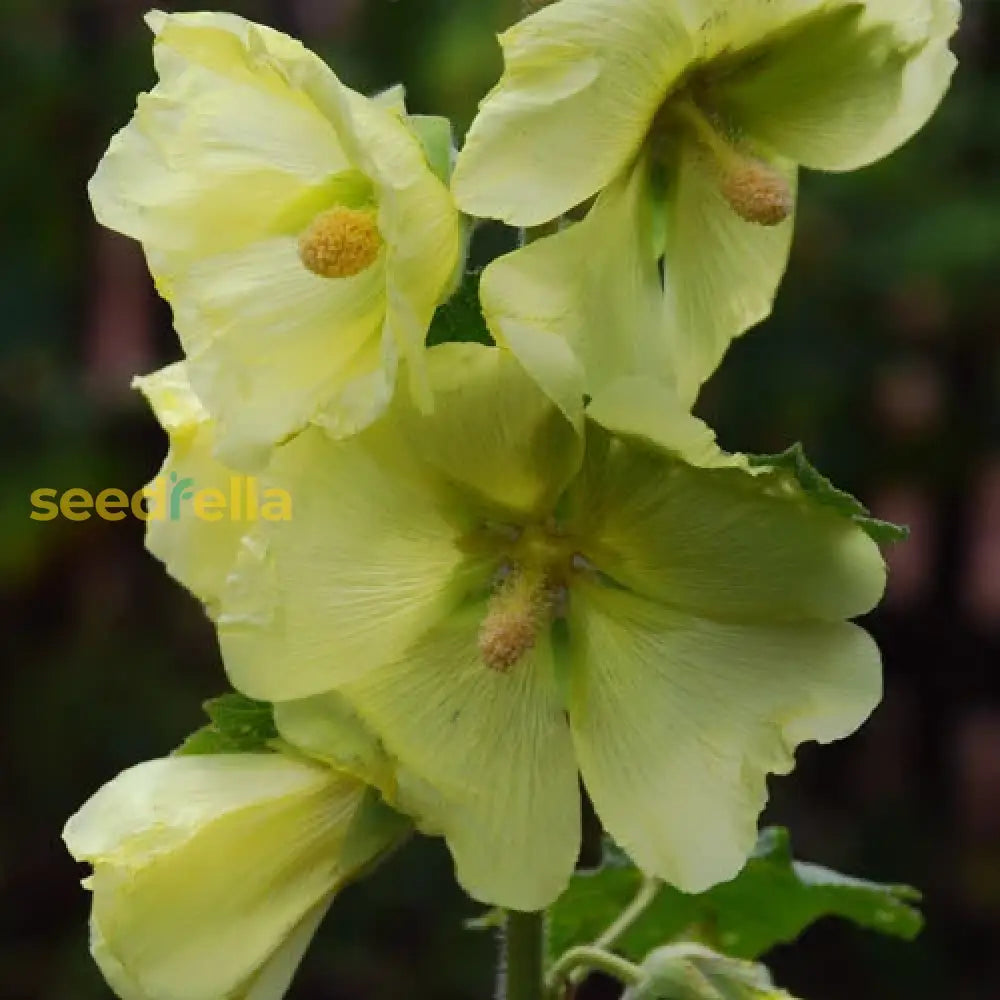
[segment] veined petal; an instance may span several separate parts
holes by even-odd
[[[757,56],[734,68],[710,92],[709,99],[722,116],[766,147],[805,166],[830,170],[852,170],[890,153],[924,123],[947,88],[952,71],[940,55],[923,60],[915,74],[908,69],[931,40],[939,48],[941,39],[931,39],[931,0],[913,0],[909,2],[836,5],[820,11],[757,47]],[[924,31],[915,30],[922,19]]]
[[[679,141],[668,169],[663,226],[664,250],[664,313],[659,327],[673,332],[675,379],[683,405],[693,405],[702,384],[715,370],[732,340],[768,316],[785,269],[793,235],[793,215],[778,225],[766,227],[742,219],[724,198],[713,157],[691,138]],[[770,166],[784,175],[794,193],[797,173],[792,165],[774,160]]]
[[[376,734],[362,722],[345,698],[337,692],[331,691],[310,698],[278,703],[273,706],[275,725],[281,737],[298,750],[378,789],[389,802],[396,798],[395,763],[389,758]]]
[[[587,463],[569,503],[585,554],[600,570],[622,586],[691,613],[721,621],[760,622],[806,619],[836,620],[863,614],[875,605],[884,591],[886,571],[878,546],[849,519],[811,500],[797,485],[778,472],[732,468],[697,468],[659,449],[614,439],[594,427],[588,435]]]
[[[230,254],[208,258],[191,267],[174,288],[176,326],[189,359],[188,372],[196,393],[217,421],[217,450],[220,457],[233,467],[258,467],[272,444],[300,430],[312,417],[330,407],[330,400],[346,390],[352,381],[372,374],[392,380],[382,372],[379,338],[385,309],[385,264],[381,260],[354,277],[333,280],[315,275],[302,266],[294,238],[282,237],[252,244]],[[340,427],[341,433],[353,433],[359,427]]]
[[[343,869],[337,857],[366,791],[361,782],[277,754],[169,758],[132,767],[102,789],[67,824],[64,836],[73,855],[95,866],[88,884],[93,893],[93,949],[110,982],[129,1000],[216,1000],[220,995],[268,1000],[280,996],[311,933],[339,884],[353,873]],[[373,856],[387,846],[371,843]]]
[[[171,443],[163,465],[149,487],[150,511],[146,529],[146,548],[163,563],[170,574],[209,607],[210,614],[215,610],[227,575],[235,560],[240,538],[245,530],[245,524],[224,507],[231,494],[234,472],[214,458],[215,428],[207,412],[191,389],[184,363],[176,363],[153,374],[135,379],[133,384],[144,394]],[[214,507],[201,509],[201,498],[214,501]]]
[[[714,431],[682,405],[671,385],[650,377],[635,375],[618,379],[596,394],[587,407],[587,418],[619,437],[633,438],[677,456],[690,465],[707,468],[732,467],[747,468],[746,457],[724,453],[718,445]]]
[[[571,874],[579,851],[580,808],[576,769],[567,724],[556,686],[550,644],[545,636],[506,673],[485,666],[477,642],[479,628],[487,612],[486,602],[477,602],[450,616],[395,660],[348,685],[346,693],[361,715],[380,733],[390,754],[440,794],[435,811],[419,817],[423,825],[444,835],[455,860],[458,880],[469,893],[481,901],[525,911],[545,908],[562,892]]]
[[[661,287],[653,227],[648,162],[644,159],[610,183],[582,221],[492,262],[483,273],[480,292],[484,315],[498,343],[511,349],[532,376],[558,404],[565,395],[561,380],[552,385],[550,356],[563,340],[583,369],[583,391],[593,396],[620,376],[642,373],[671,382],[675,368],[674,353],[683,347],[673,342],[682,332],[664,324]]]
[[[554,218],[589,198],[623,172],[641,148],[652,118],[670,87],[694,53],[694,45],[674,5],[657,0],[560,0],[517,24],[499,37],[506,57],[503,78],[483,102],[460,155],[452,182],[458,205],[468,214],[502,219],[510,224],[532,226]]]
[[[570,720],[583,779],[605,827],[643,869],[688,892],[700,892],[737,874],[755,842],[757,817],[767,798],[766,775],[791,771],[797,744],[809,740],[829,742],[849,735],[863,723],[881,698],[880,657],[868,634],[848,623],[724,625],[692,617],[617,590],[590,583],[574,591],[570,612],[573,681]]]
[[[470,573],[484,589],[491,570],[480,567],[462,552],[459,542],[466,528],[461,510],[449,507],[405,452],[405,443],[383,421],[357,437],[337,443],[318,429],[309,429],[276,452],[269,471],[269,482],[290,492],[294,513],[291,521],[260,523],[245,538],[224,593],[217,625],[225,666],[237,690],[271,702],[295,700],[328,691],[394,657],[451,610],[467,590]]]
[[[561,410],[532,381],[510,351],[473,344],[446,343],[430,349],[427,361],[435,402],[433,413],[424,415],[401,399],[396,410],[398,423],[412,453],[481,505],[521,517],[548,511],[580,468],[583,455],[583,390],[574,403],[565,398]]]

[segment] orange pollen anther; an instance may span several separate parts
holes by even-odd
[[[550,590],[544,575],[528,573],[516,567],[497,589],[490,600],[487,614],[479,631],[479,649],[485,663],[491,669],[505,673],[535,646],[539,632],[551,615],[552,605]]]
[[[778,225],[789,217],[795,205],[789,183],[778,171],[761,161],[746,157],[736,165],[723,172],[720,182],[720,190],[733,210],[745,220],[764,226]]]
[[[299,237],[299,256],[305,267],[317,275],[329,278],[345,278],[357,275],[368,269],[377,260],[383,244],[374,211],[337,206],[319,214]]]

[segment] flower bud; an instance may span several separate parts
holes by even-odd
[[[336,890],[394,844],[386,828],[357,822],[369,810],[370,794],[364,783],[329,769],[277,754],[256,754],[176,757],[148,762],[127,770],[96,793],[67,824],[63,835],[72,856],[93,866],[93,873],[83,884],[92,891],[91,950],[111,988],[125,1000],[249,1000],[279,1000]]]
[[[720,954],[696,943],[682,943],[661,948],[649,954],[642,966],[644,978],[626,992],[622,1000],[795,1000],[788,993],[775,987],[767,969],[761,965]]]

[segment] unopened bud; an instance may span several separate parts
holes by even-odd
[[[656,949],[648,955],[642,966],[643,978],[626,992],[622,1000],[795,1000],[791,995],[775,987],[768,971],[763,965],[726,956],[694,943],[681,943]]]

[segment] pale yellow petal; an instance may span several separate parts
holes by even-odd
[[[445,837],[454,858],[459,882],[477,900],[520,910],[538,910],[550,904],[566,886],[579,850],[580,810],[576,768],[564,713],[555,682],[551,650],[546,636],[506,673],[490,669],[483,661],[476,639],[487,607],[484,601],[463,609],[425,635],[396,660],[347,685],[346,694],[382,737],[389,752],[441,795],[435,811],[420,818]]]
[[[267,481],[290,492],[294,511],[291,521],[261,523],[245,538],[223,599],[217,627],[226,668],[236,688],[269,701],[289,701],[324,692],[392,658],[453,609],[469,585],[470,572],[486,587],[490,569],[477,569],[458,543],[470,526],[461,513],[443,503],[437,488],[422,476],[397,435],[378,424],[360,436],[338,443],[316,428],[306,431],[276,453]]]
[[[427,360],[435,402],[433,413],[423,415],[400,399],[395,418],[411,452],[482,507],[498,509],[518,519],[547,512],[579,469],[583,453],[583,402],[581,390],[574,401],[567,394],[560,409],[532,381],[510,351],[473,344],[447,343],[429,350]],[[562,384],[572,381],[573,369],[562,375]]]
[[[144,394],[169,438],[169,451],[162,467],[147,488],[148,519],[146,529],[146,548],[164,564],[168,573],[214,611],[237,552],[239,541],[247,527],[240,512],[234,512],[232,502],[235,491],[246,491],[245,482],[213,456],[216,440],[214,423],[191,389],[185,363],[174,364],[151,375],[135,379],[134,385]]]
[[[735,622],[766,622],[811,619],[835,620],[865,614],[880,600],[885,587],[886,569],[877,545],[848,518],[812,499],[784,473],[754,473],[738,466],[698,468],[665,450],[614,439],[593,426],[588,434],[588,462],[568,501],[572,530],[580,536],[586,554],[602,572],[622,586],[697,615]]]
[[[867,719],[881,695],[880,657],[874,643],[861,629],[846,623],[724,625],[692,617],[617,590],[589,584],[575,591],[569,615],[573,667],[570,718],[584,783],[607,830],[643,870],[691,893],[736,876],[754,845],[758,815],[767,800],[766,774],[789,772],[794,765],[794,748],[805,740],[828,742],[848,736]]]
[[[189,17],[161,16],[152,20],[159,36],[154,51],[161,81],[150,94],[140,96],[134,120],[114,138],[89,187],[97,218],[108,226],[142,241],[163,281],[200,255],[223,252],[272,233],[292,230],[307,221],[326,177],[350,166],[333,127],[303,93],[290,84],[279,62],[253,54],[248,47],[252,25],[230,15],[222,26],[190,25]],[[227,28],[242,26],[243,41]]]
[[[271,445],[302,429],[316,414],[331,409],[331,399],[348,390],[351,381],[372,375],[394,381],[383,372],[379,347],[384,310],[385,265],[381,260],[353,278],[329,279],[311,273],[301,264],[295,239],[286,237],[256,243],[230,254],[205,259],[194,266],[175,285],[175,323],[189,360],[187,369],[196,392],[217,422],[217,453],[231,466],[252,468],[261,464]]]
[[[710,154],[692,139],[685,139],[676,146],[668,174],[663,224],[664,250],[664,310],[661,327],[676,332],[673,338],[675,380],[683,404],[692,405],[703,382],[713,373],[732,340],[768,316],[787,263],[793,232],[793,215],[776,226],[766,227],[740,218],[721,193],[717,170]],[[790,164],[775,162],[771,165],[785,175],[794,193],[797,172]]]
[[[567,396],[563,381],[551,379],[551,356],[563,341],[583,371],[583,391],[593,396],[619,377],[641,373],[670,382],[674,376],[675,341],[682,333],[664,322],[661,286],[653,226],[648,162],[644,159],[612,182],[582,221],[494,261],[482,273],[481,298],[485,318],[498,343],[511,348],[529,373],[559,403]]]
[[[452,186],[459,206],[470,215],[498,218],[511,224],[531,226],[553,219],[598,192],[626,169],[641,148],[654,113],[694,53],[693,43],[676,7],[661,0],[559,0],[502,34],[506,70],[500,82],[483,102],[458,160]]]

